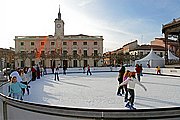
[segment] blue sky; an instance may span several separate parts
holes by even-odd
[[[180,0],[14,0],[6,0],[0,2],[0,12],[1,16],[0,24],[1,42],[0,47],[3,48],[14,47],[14,37],[22,35],[54,35],[54,20],[57,16],[59,5],[60,3],[62,18],[65,23],[65,35],[85,34],[88,35],[99,35],[104,37],[104,52],[114,50],[123,46],[123,45],[133,41],[137,39],[139,44],[150,44],[150,41],[157,37],[163,37],[163,34],[161,33],[162,25],[171,22],[175,18],[180,18]]]

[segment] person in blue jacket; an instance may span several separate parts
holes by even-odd
[[[11,80],[10,87],[10,89],[9,93],[13,98],[23,100],[23,93],[22,95],[23,91],[22,93],[22,88],[27,88],[27,85],[25,85],[17,81],[17,77],[15,76],[13,76]]]

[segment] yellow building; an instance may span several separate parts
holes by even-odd
[[[64,35],[64,22],[61,18],[60,7],[59,9],[58,18],[56,18],[54,22],[55,24],[55,31],[54,35],[42,36],[15,36],[15,66],[18,67],[22,67],[26,66],[29,67],[36,64],[42,65],[48,67],[55,67],[60,64],[62,66],[66,65],[68,67],[81,67],[86,66],[89,64],[91,66],[102,66],[103,62],[102,58],[103,52],[103,36],[92,36],[80,34],[78,35]]]

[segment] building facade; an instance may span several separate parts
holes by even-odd
[[[36,64],[42,65],[48,67],[56,67],[57,65],[71,67],[81,67],[86,66],[89,64],[91,66],[102,66],[103,62],[103,36],[92,36],[80,34],[78,35],[64,35],[64,22],[61,18],[60,7],[59,9],[58,18],[56,18],[54,22],[55,24],[55,31],[54,35],[42,36],[15,36],[15,66],[18,67],[22,67],[26,66],[28,67],[32,66]]]
[[[5,68],[14,68],[14,57],[15,53],[14,48],[9,47],[11,48],[10,49],[6,49],[0,48],[0,70],[3,70]]]
[[[132,50],[138,47],[138,41],[136,40],[134,41],[124,45],[123,48],[123,52],[124,54],[128,53]]]
[[[169,64],[168,55],[168,51],[169,47],[168,45],[169,43],[169,39],[172,39],[176,41],[177,47],[177,54],[179,58],[179,65],[180,63],[180,18],[176,18],[178,19],[173,19],[173,21],[169,23],[162,26],[162,33],[164,34],[165,38],[164,43],[165,41],[165,64],[167,65]]]

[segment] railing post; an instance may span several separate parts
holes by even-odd
[[[4,119],[2,120],[8,120],[7,115],[7,102],[5,101],[3,101],[3,117]]]

